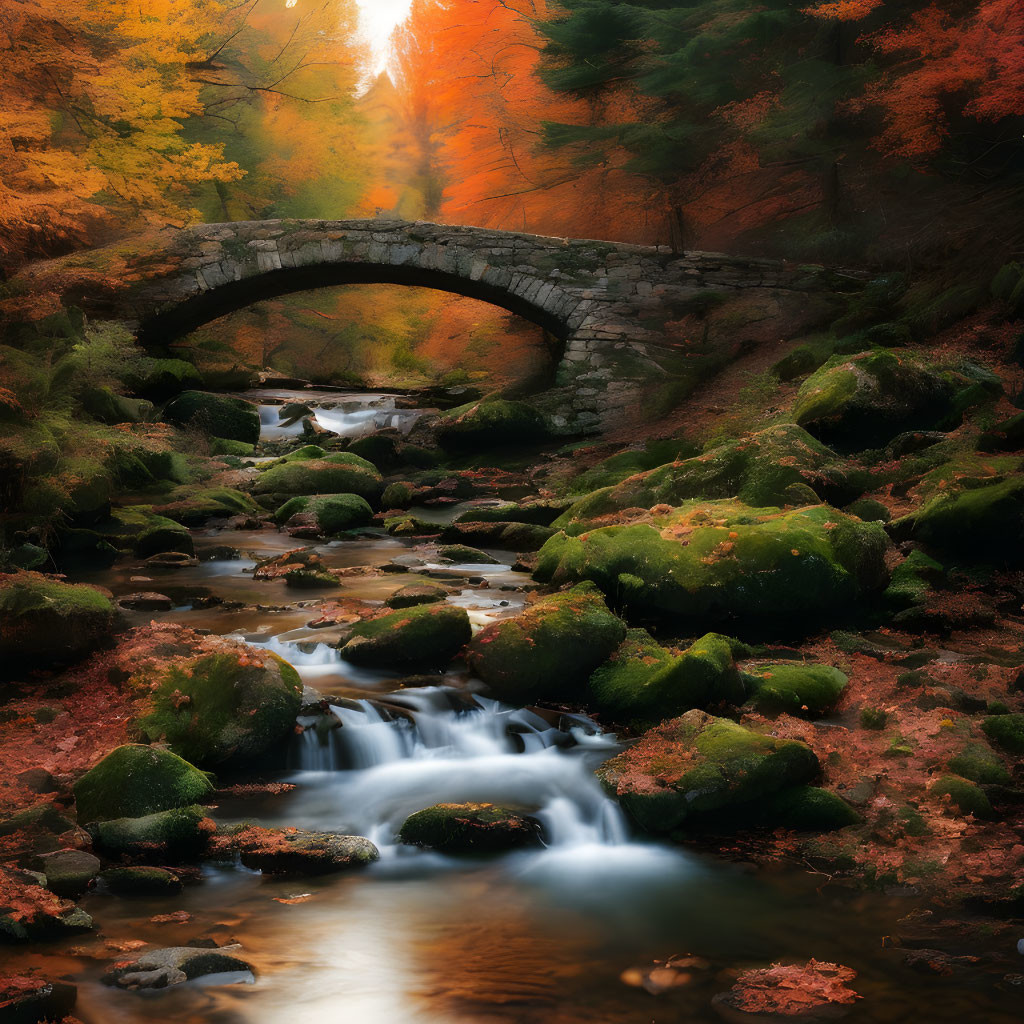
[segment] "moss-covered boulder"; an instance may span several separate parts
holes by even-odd
[[[243,399],[200,391],[185,391],[168,403],[163,412],[164,420],[175,425],[199,430],[211,436],[252,444],[256,443],[260,436],[260,420],[257,406]]]
[[[106,387],[86,387],[79,398],[85,411],[94,419],[106,424],[137,423],[151,419],[154,413],[154,405],[148,400],[131,398],[116,393]]]
[[[141,395],[156,401],[162,401],[185,390],[203,385],[202,376],[193,364],[185,360],[144,357],[132,365],[125,378],[126,385],[134,394]]]
[[[437,427],[437,438],[444,448],[457,451],[477,451],[503,447],[532,445],[543,441],[549,436],[545,419],[538,410],[525,402],[496,399],[486,399],[480,402],[470,403],[453,409],[443,415]]]
[[[885,561],[888,540],[880,523],[866,523],[823,505],[787,511],[749,508],[734,500],[710,503],[692,502],[663,514],[648,514],[641,523],[598,528],[574,538],[561,533],[549,539],[539,553],[534,579],[557,585],[590,579],[618,603],[642,614],[680,616],[705,622],[735,616],[765,619],[820,616],[845,609],[885,587],[888,576]]]
[[[0,662],[9,667],[26,663],[49,664],[78,658],[97,648],[109,635],[115,623],[116,609],[109,595],[98,589],[84,584],[71,584],[34,572],[23,571],[11,574],[0,574]]]
[[[759,801],[760,821],[768,827],[791,829],[797,831],[822,832],[836,830],[860,823],[862,819],[853,807],[836,794],[828,790],[811,786],[795,786],[782,789]]]
[[[559,531],[552,527],[520,522],[457,522],[445,526],[441,532],[441,541],[446,544],[462,544],[478,547],[482,546],[518,552],[537,551],[547,539]]]
[[[462,544],[442,544],[438,549],[438,556],[448,561],[466,564],[500,564],[498,559],[477,548]]]
[[[1024,561],[1024,547],[1016,541],[1024,530],[1024,475],[1015,474],[991,483],[950,489],[933,497],[913,513],[894,521],[893,526],[899,536],[907,535],[928,546],[974,558],[1019,565]]]
[[[990,452],[1003,451],[1020,451],[1024,446],[1024,412],[1020,412],[1009,418],[1002,421],[987,431],[979,438],[977,446],[980,451]]]
[[[184,663],[172,665],[160,675],[148,696],[146,709],[137,726],[150,741],[165,740],[176,753],[194,764],[209,766],[256,757],[291,733],[301,704],[302,681],[293,667],[274,654],[247,649],[208,654]]]
[[[356,494],[326,494],[313,496],[300,495],[290,499],[275,512],[275,521],[288,526],[294,516],[309,516],[323,535],[330,536],[368,525],[373,518],[373,510],[364,498]]]
[[[874,349],[851,356],[835,355],[805,381],[796,398],[792,416],[796,422],[827,443],[858,450],[882,446],[899,432],[931,428],[950,429],[958,426],[966,409],[1000,392],[998,379],[986,369],[965,360],[954,366],[938,366],[913,353]]]
[[[95,848],[107,857],[136,859],[145,862],[163,863],[190,859],[201,854],[206,847],[215,827],[201,806],[177,808],[139,817],[128,817],[92,823],[88,826]]]
[[[341,658],[358,665],[416,667],[427,669],[442,669],[462,650],[471,637],[471,626],[466,611],[453,605],[440,603],[416,606],[388,613],[373,619],[362,621],[355,626],[349,639],[340,649]]]
[[[785,713],[795,715],[819,716],[833,709],[848,684],[848,677],[841,671],[831,666],[802,662],[762,664],[747,669],[744,675],[752,690],[748,705],[756,710],[770,714]]]
[[[197,526],[212,518],[223,518],[239,515],[257,515],[261,510],[249,495],[231,487],[202,487],[186,486],[177,488],[167,496],[167,500],[152,508],[154,513],[186,526]]]
[[[939,798],[948,798],[949,805],[962,815],[972,815],[980,819],[994,820],[996,815],[988,798],[982,789],[973,782],[955,775],[945,775],[938,779],[930,788],[931,796]]]
[[[427,847],[451,854],[493,853],[522,847],[539,845],[541,837],[541,824],[534,819],[505,807],[484,803],[467,803],[463,804],[439,804],[411,814],[400,827],[399,840],[406,844]]]
[[[523,503],[508,503],[495,506],[481,506],[469,509],[459,514],[452,522],[458,524],[478,522],[483,523],[523,523],[541,526],[550,526],[556,518],[567,510],[572,504],[571,499],[537,499]]]
[[[379,858],[379,852],[374,844],[364,837],[292,829],[276,830],[249,826],[241,830],[232,840],[244,866],[270,874],[293,875],[321,875],[366,866]]]
[[[614,722],[641,728],[692,709],[725,703],[741,704],[747,694],[734,658],[747,652],[745,646],[728,637],[713,633],[707,634],[684,651],[678,652],[662,647],[643,629],[629,629],[621,645],[593,674],[588,682],[593,705]]]
[[[84,893],[100,870],[100,860],[88,851],[73,849],[63,849],[39,855],[34,861],[34,866],[45,875],[47,888],[58,895],[65,897],[76,897]]]
[[[410,514],[400,514],[384,519],[384,529],[390,536],[437,536],[442,528],[440,524],[424,520]]]
[[[967,744],[962,751],[950,760],[948,766],[950,771],[973,782],[983,784],[1008,784],[1012,779],[1001,758],[985,742],[973,742]]]
[[[109,517],[93,528],[96,534],[105,539],[120,551],[130,552],[142,557],[170,551],[194,555],[194,543],[187,527],[172,519],[157,513],[148,504],[112,509]]]
[[[381,474],[371,463],[350,452],[339,452],[319,457],[287,458],[263,470],[257,478],[254,487],[255,494],[310,495],[327,495],[350,494],[356,495],[376,505],[383,488]]]
[[[466,656],[471,670],[485,682],[494,697],[514,703],[524,704],[536,699],[567,697],[581,691],[592,673],[619,647],[626,635],[626,625],[608,609],[599,590],[591,584],[584,583],[563,592],[544,597],[526,609],[521,615],[490,624],[479,632],[470,643]]]
[[[944,566],[916,548],[892,571],[890,581],[884,593],[885,600],[895,608],[906,609],[922,603],[932,591],[932,586],[944,577]]]
[[[993,715],[984,720],[982,728],[988,738],[999,747],[1011,754],[1024,755],[1024,714],[1015,713],[1013,714]]]
[[[594,520],[625,509],[679,504],[690,499],[737,498],[750,506],[818,504],[821,500],[847,501],[855,491],[838,456],[797,425],[783,423],[711,447],[701,455],[673,462],[624,479],[613,487],[596,491],[581,499],[553,522],[570,533],[580,533]]]
[[[644,829],[653,833],[666,833],[713,817],[756,822],[759,817],[758,801],[784,790],[812,782],[820,770],[817,758],[805,743],[758,734],[731,721],[694,710],[659,725],[645,733],[635,745],[603,764],[596,772],[603,785]]]
[[[391,482],[384,488],[381,498],[381,506],[384,510],[408,508],[414,498],[415,487],[412,483],[404,481]]]
[[[112,751],[79,779],[74,788],[78,820],[83,823],[125,817],[136,817],[177,807],[200,803],[212,793],[214,788],[208,776],[171,751],[139,744],[125,744]]]
[[[649,439],[641,445],[635,445],[606,458],[583,472],[574,472],[565,485],[569,494],[583,495],[612,486],[627,478],[669,463],[683,461],[699,454],[700,449],[689,441],[678,439]]]
[[[445,600],[448,593],[447,589],[438,585],[426,583],[422,584],[411,584],[401,587],[390,595],[385,601],[386,606],[393,609],[402,609],[427,604],[433,604]]]
[[[111,892],[123,895],[171,895],[181,890],[182,884],[177,875],[162,868],[149,866],[110,867],[100,872],[99,878]]]

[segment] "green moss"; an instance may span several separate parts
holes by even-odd
[[[540,844],[540,824],[506,807],[489,804],[471,804],[439,804],[414,813],[407,818],[401,827],[398,838],[403,843],[437,849],[446,853],[487,853]]]
[[[275,521],[281,524],[287,523],[293,515],[304,513],[313,515],[320,530],[327,535],[337,534],[369,524],[373,516],[373,510],[363,497],[355,494],[335,494],[337,495],[299,496],[293,497],[278,509],[275,514]]]
[[[567,485],[571,494],[586,494],[616,484],[627,478],[672,462],[690,458],[698,454],[698,449],[690,442],[679,440],[652,440],[646,442],[643,447],[631,448],[606,458],[592,468],[573,476]]]
[[[844,511],[865,521],[888,522],[891,518],[891,514],[888,508],[881,502],[870,498],[863,498],[855,501],[845,507]]]
[[[188,526],[200,525],[210,518],[240,515],[256,515],[260,509],[247,494],[231,487],[202,487],[186,486],[173,489],[166,497],[166,501],[153,509],[155,513]]]
[[[431,584],[412,584],[401,587],[393,593],[386,599],[385,604],[388,608],[399,609],[425,604],[431,604],[445,600],[448,592],[446,588]]]
[[[98,589],[82,584],[69,584],[32,572],[19,572],[0,577],[0,659],[13,666],[27,660],[47,664],[79,657],[96,648],[109,634],[115,622],[115,609],[110,599]]]
[[[970,743],[957,755],[951,759],[948,766],[952,772],[975,783],[988,784],[1005,784],[1011,781],[1010,774],[997,754],[983,742]]]
[[[596,668],[620,645],[626,634],[625,624],[609,611],[598,589],[591,584],[582,584],[571,589],[539,600],[519,616],[493,623],[479,632],[468,646],[467,659],[472,670],[481,678],[496,697],[516,703],[526,703],[539,697],[552,698],[571,695],[582,687]]]
[[[460,544],[449,544],[438,547],[438,555],[443,559],[458,563],[481,564],[499,564],[499,560],[477,548]]]
[[[998,715],[986,718],[982,725],[983,731],[995,744],[1010,753],[1018,755],[1024,754],[1024,713]]]
[[[195,553],[191,534],[185,526],[153,511],[152,506],[138,505],[112,510],[109,517],[94,527],[95,532],[123,551],[130,551],[142,557],[168,551],[176,551],[191,555]]]
[[[749,704],[758,711],[798,715],[802,712],[812,716],[822,715],[831,710],[838,701],[848,682],[848,676],[831,666],[797,662],[757,665],[745,675],[754,688]]]
[[[520,552],[539,550],[546,540],[557,532],[553,527],[544,526],[520,522],[459,522],[446,525],[441,532],[441,541],[446,544],[465,544],[477,547],[483,545],[489,547]]]
[[[561,584],[587,579],[596,583],[610,598],[639,613],[694,617],[704,621],[731,615],[772,618],[794,615],[817,616],[844,609],[881,588],[886,583],[885,553],[889,542],[880,524],[865,523],[822,505],[790,511],[748,508],[739,501],[710,503],[690,502],[647,523],[599,528],[577,537],[555,534],[541,549],[534,577],[542,582]]]
[[[381,506],[384,510],[406,508],[412,503],[414,490],[412,485],[406,482],[395,482],[387,485],[384,489],[381,499]]]
[[[787,788],[811,782],[820,770],[816,756],[804,743],[759,734],[728,720],[693,711],[649,730],[634,747],[602,764],[597,773],[600,780],[645,830],[664,834],[713,814],[720,820],[726,811],[744,820],[757,816],[757,801]]]
[[[244,664],[236,653],[206,655],[190,663],[170,667],[160,678],[149,699],[149,710],[139,721],[139,727],[152,742],[164,738],[178,754],[196,765],[215,765],[231,759],[245,759],[257,756],[290,734],[301,703],[302,682],[292,665],[273,655],[266,655],[261,664],[254,659]]]
[[[177,394],[188,388],[199,386],[203,383],[201,375],[193,364],[181,359],[168,359],[144,358],[129,371],[125,378],[125,384],[134,393],[156,400],[161,400]]]
[[[892,571],[890,583],[885,592],[885,599],[895,606],[902,608],[911,607],[924,601],[932,591],[932,584],[945,573],[942,565],[919,550],[914,550]]]
[[[486,506],[470,509],[462,513],[453,520],[454,524],[471,523],[524,523],[544,527],[549,526],[569,505],[569,501],[540,500],[524,504],[504,504],[497,506]]]
[[[355,494],[372,503],[377,501],[383,488],[381,476],[374,466],[350,453],[338,453],[324,458],[312,458],[282,462],[262,471],[256,481],[254,490],[255,494],[321,495]]]
[[[437,435],[442,446],[450,450],[464,451],[536,444],[545,440],[548,435],[547,426],[542,415],[532,406],[524,402],[488,399],[452,409],[442,417],[437,429]]]
[[[175,893],[181,889],[181,883],[177,876],[170,872],[156,867],[137,866],[132,867],[108,868],[100,873],[99,877],[113,893],[124,894],[155,895]]]
[[[949,795],[950,803],[964,815],[971,814],[980,819],[994,819],[996,815],[985,793],[971,781],[954,775],[946,775],[939,779],[931,788],[932,795],[938,797]]]
[[[176,425],[200,430],[212,436],[250,444],[258,443],[260,435],[260,421],[257,407],[251,402],[223,395],[197,391],[185,391],[172,400],[164,409],[163,417],[166,421]]]
[[[80,822],[139,816],[198,803],[213,792],[213,786],[208,776],[170,751],[137,744],[126,744],[115,749],[83,776],[74,786],[77,813]]]
[[[178,808],[139,817],[128,817],[93,823],[88,827],[96,849],[108,857],[152,860],[161,863],[171,860],[192,858],[200,854],[208,843],[210,832],[205,823],[206,814],[204,808],[196,806]]]
[[[710,632],[679,655],[660,646],[644,629],[629,629],[621,646],[590,676],[589,687],[594,705],[615,722],[642,727],[694,708],[703,708],[720,703],[740,704],[746,695],[742,680],[734,659],[748,650],[736,640]]]
[[[442,528],[439,524],[423,520],[408,514],[404,514],[389,517],[384,520],[385,531],[391,536],[436,536]]]
[[[832,831],[860,823],[862,818],[850,805],[831,791],[811,786],[797,786],[787,788],[766,797],[760,805],[761,818],[773,827],[816,832]]]
[[[462,649],[470,639],[472,630],[465,610],[446,603],[415,606],[358,623],[353,629],[351,638],[339,649],[342,658],[358,665],[387,666],[417,666],[430,669],[443,669]]]
[[[245,457],[254,454],[255,444],[225,438],[211,437],[210,442],[210,454],[213,455]]]
[[[885,728],[888,722],[888,713],[881,709],[864,707],[860,710],[859,717],[860,726],[865,729],[879,731]]]

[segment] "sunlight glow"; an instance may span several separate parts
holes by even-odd
[[[390,39],[393,31],[409,14],[411,0],[358,0],[360,31],[371,51],[370,64],[370,72],[374,78],[387,69],[392,56]]]

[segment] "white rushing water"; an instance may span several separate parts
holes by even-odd
[[[321,427],[343,437],[359,437],[380,429],[391,428],[407,433],[421,414],[421,410],[396,408],[396,397],[382,394],[355,394],[332,400],[330,407],[320,407],[310,403],[313,412],[312,419]],[[289,423],[281,419],[282,404],[258,404],[262,440],[277,440],[302,435],[304,428],[304,418]],[[295,392],[294,401],[303,402],[302,392]]]

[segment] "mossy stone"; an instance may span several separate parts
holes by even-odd
[[[760,813],[763,820],[772,827],[815,832],[832,831],[860,823],[863,819],[847,802],[829,790],[810,786],[796,786],[787,788],[767,796],[760,805]]]
[[[185,487],[176,488],[166,496],[166,501],[153,508],[154,513],[187,526],[197,526],[212,518],[225,518],[237,515],[256,515],[260,510],[250,496],[234,488],[226,487]]]
[[[384,522],[385,531],[391,536],[437,536],[442,528],[439,524],[423,520],[411,515],[404,514],[388,517]]]
[[[871,521],[885,523],[891,519],[891,512],[882,502],[868,498],[861,498],[846,506],[844,511],[865,521]]]
[[[731,721],[694,710],[659,725],[645,733],[635,745],[603,764],[596,773],[604,786],[646,831],[665,834],[713,814],[721,820],[727,811],[739,816],[741,821],[757,816],[757,801],[785,789],[812,782],[820,768],[814,752],[803,743],[760,734]]]
[[[833,709],[847,685],[848,677],[841,671],[831,666],[801,662],[762,664],[746,670],[746,677],[753,689],[748,703],[753,709],[771,714],[785,714],[819,716]]]
[[[198,806],[182,807],[138,817],[127,817],[91,823],[88,830],[98,851],[111,858],[129,858],[162,863],[166,860],[187,859],[197,856],[206,848],[211,832],[204,808]]]
[[[144,358],[129,371],[125,378],[126,386],[134,393],[159,401],[178,394],[186,389],[202,385],[203,379],[199,372],[193,364],[185,360],[173,359]]]
[[[878,523],[865,523],[823,505],[788,511],[749,508],[735,500],[709,503],[691,502],[662,515],[649,515],[649,522],[598,528],[574,537],[557,533],[540,549],[534,579],[556,585],[590,579],[608,596],[635,613],[682,617],[705,622],[736,616],[766,620],[797,616],[811,618],[846,609],[881,589],[888,579],[885,557],[889,541]]]
[[[89,852],[73,849],[65,849],[42,854],[34,860],[34,865],[46,876],[46,887],[59,896],[74,898],[84,893],[100,870],[100,860]]]
[[[571,695],[581,690],[595,669],[616,650],[626,635],[626,625],[608,609],[598,588],[587,582],[541,599],[518,616],[488,625],[474,637],[468,648],[467,657],[471,670],[485,682],[493,695],[499,699],[522,704],[541,697],[549,699]]]
[[[400,827],[399,838],[402,843],[427,847],[451,854],[491,853],[540,844],[541,826],[536,820],[505,807],[483,803],[439,804],[411,814]]]
[[[385,605],[390,608],[397,609],[407,608],[425,604],[432,604],[445,600],[448,592],[445,588],[432,584],[410,584],[399,588],[385,600]]]
[[[208,776],[174,753],[160,748],[137,744],[126,744],[116,748],[80,778],[74,787],[78,820],[83,823],[125,817],[137,817],[156,812],[199,803],[211,794],[214,788]]]
[[[194,555],[194,545],[192,536],[186,527],[172,519],[154,512],[151,506],[137,505],[112,510],[108,519],[98,524],[94,529],[121,550],[130,551],[141,557],[171,551]]]
[[[148,699],[148,708],[137,724],[150,741],[166,740],[175,752],[196,765],[212,766],[228,761],[254,758],[285,738],[292,731],[301,703],[302,681],[293,667],[274,654],[249,655],[239,652],[210,654],[165,670]]]
[[[353,628],[351,637],[340,649],[341,658],[356,664],[371,666],[411,666],[432,669],[442,669],[459,653],[470,639],[472,631],[466,611],[446,603],[410,607],[359,623]]]
[[[229,456],[244,457],[252,455],[255,449],[255,444],[225,438],[211,437],[209,443],[211,456]]]
[[[734,658],[748,652],[744,644],[723,635],[708,633],[680,654],[661,647],[644,629],[629,629],[621,645],[591,676],[588,684],[594,705],[614,722],[643,727],[692,709],[723,703],[740,704],[746,696],[743,682]]]
[[[473,523],[525,523],[544,527],[550,526],[553,521],[570,507],[572,502],[566,499],[560,500],[538,500],[523,504],[512,503],[495,506],[483,506],[470,509],[462,513],[453,520],[454,524]]]
[[[936,797],[949,796],[951,805],[964,815],[970,814],[980,819],[993,820],[996,816],[986,794],[973,782],[955,775],[947,775],[940,778],[931,788],[930,793]]]
[[[451,410],[441,417],[437,429],[438,440],[445,449],[461,451],[474,451],[513,446],[523,446],[540,443],[548,438],[548,429],[542,413],[526,402],[497,399],[486,399],[479,402],[469,403]]]
[[[254,494],[317,495],[355,494],[372,503],[377,503],[383,488],[380,472],[368,462],[351,453],[338,453],[322,458],[307,458],[283,461],[262,471],[255,482]]]
[[[981,726],[987,737],[998,746],[1010,753],[1018,755],[1024,754],[1024,713],[996,715],[986,718]]]
[[[988,784],[1006,784],[1011,781],[1011,777],[999,756],[988,746],[981,742],[974,742],[966,745],[962,751],[951,759],[948,766],[952,772],[975,783]]]
[[[458,563],[479,564],[500,564],[498,559],[477,548],[462,544],[447,544],[439,546],[438,555],[443,559]]]
[[[128,895],[153,895],[172,894],[178,892],[183,887],[180,880],[174,873],[158,867],[136,866],[108,868],[99,873],[99,878],[114,893]]]
[[[104,424],[139,423],[151,418],[154,412],[154,405],[146,399],[135,399],[117,394],[107,387],[86,387],[80,398],[83,409],[93,418]]]
[[[40,665],[66,661],[85,655],[99,646],[109,635],[115,622],[116,610],[110,598],[98,589],[84,584],[70,584],[33,572],[24,571],[0,576],[0,659],[12,666],[31,661]]]
[[[890,582],[884,593],[885,599],[894,606],[900,608],[908,608],[923,602],[932,591],[932,585],[943,577],[945,571],[942,565],[920,550],[914,549],[892,572]]]
[[[164,420],[178,426],[196,429],[214,437],[252,444],[258,443],[260,435],[260,420],[257,406],[243,399],[201,391],[185,391],[170,401],[163,411]]]
[[[390,483],[384,488],[381,498],[381,506],[384,510],[406,508],[412,503],[415,488],[409,483],[401,481]]]
[[[297,496],[290,499],[275,512],[275,521],[285,525],[292,516],[303,513],[313,515],[318,527],[324,534],[329,536],[368,525],[373,518],[373,510],[364,498],[356,494],[331,494],[333,495]]]
[[[446,544],[463,544],[476,547],[483,546],[518,552],[537,551],[546,541],[558,531],[552,527],[520,522],[477,522],[455,522],[444,527],[441,531],[441,541]]]

